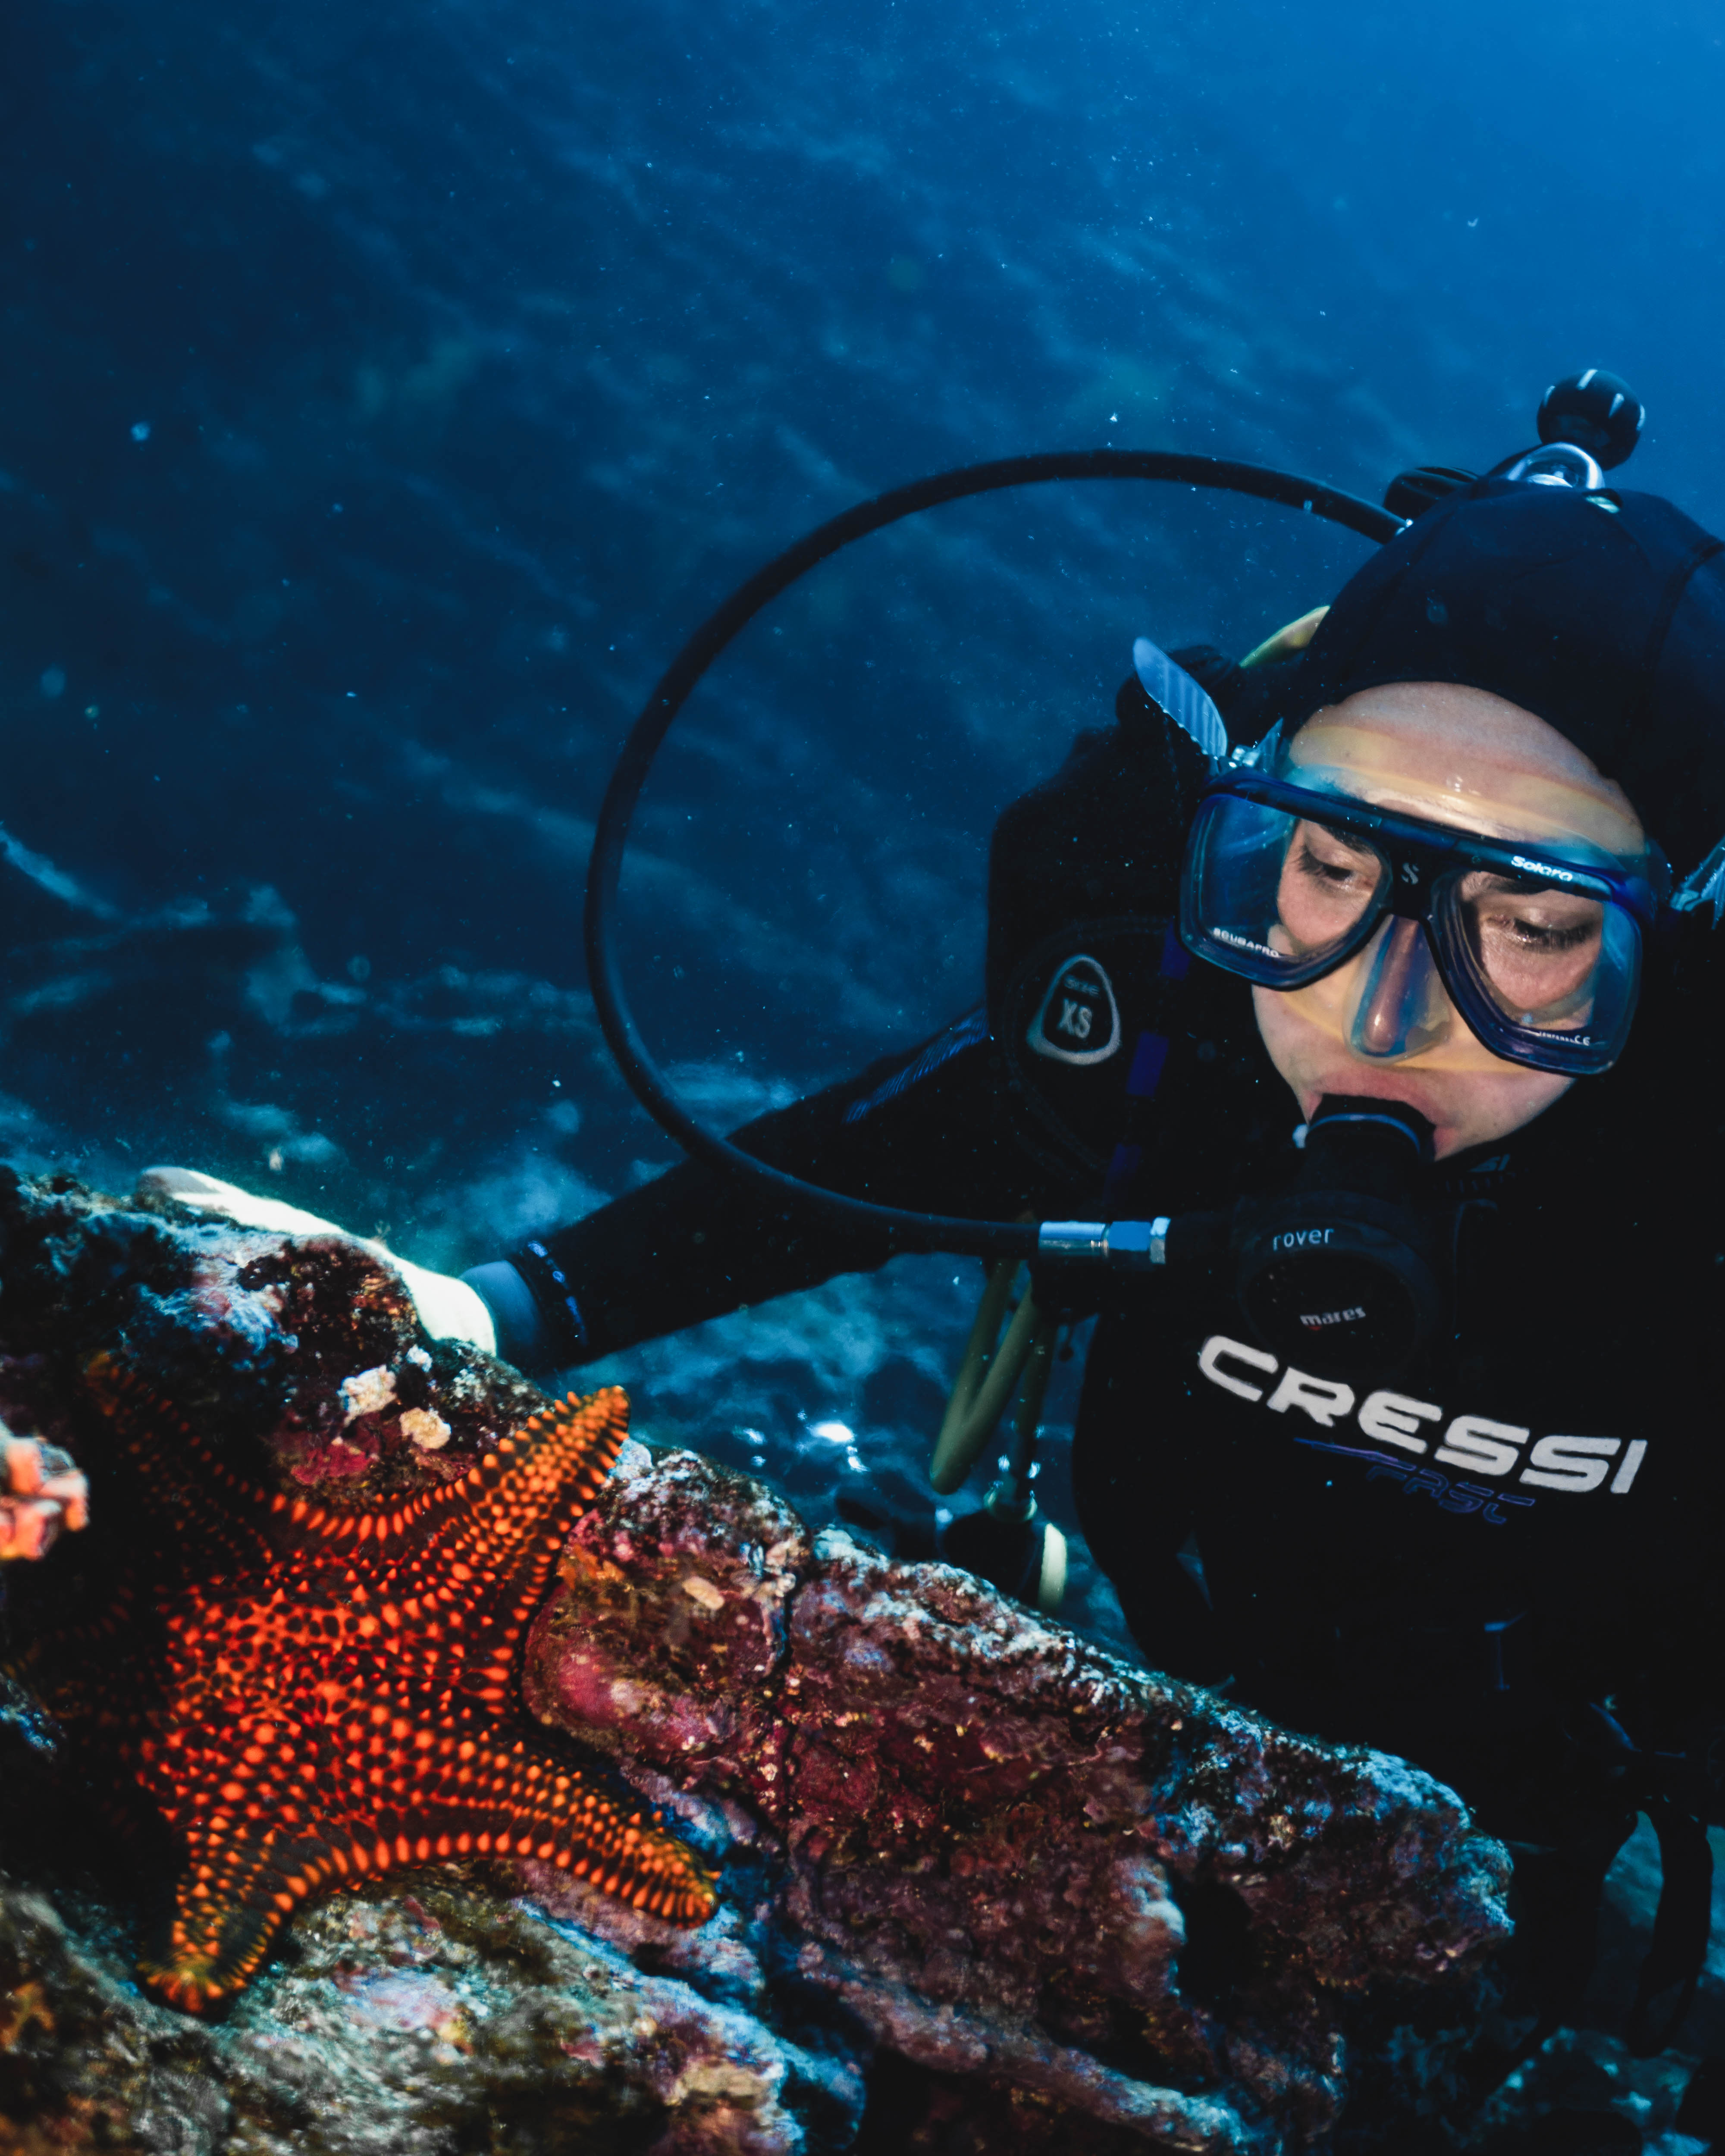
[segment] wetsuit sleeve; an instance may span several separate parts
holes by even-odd
[[[814,1209],[788,1205],[703,1164],[688,1163],[570,1226],[465,1276],[491,1308],[501,1354],[524,1368],[557,1368],[850,1271],[878,1267],[890,1253],[883,1236]],[[734,1133],[738,1144],[770,1163],[832,1190],[911,1209],[998,1219],[1070,1211],[1095,1173],[1076,1164],[1063,1178],[1011,1132],[1010,1086],[981,1011],[927,1043]],[[1106,918],[1173,914],[1183,834],[1205,776],[1204,759],[1146,698],[1134,677],[1122,687],[1113,727],[1081,735],[1060,772],[1014,803],[999,821],[991,854],[988,979],[996,1039],[1005,1037],[1002,1004],[1009,984],[1050,932]]]
[[[690,1161],[519,1251],[465,1275],[494,1312],[501,1353],[522,1368],[546,1369],[593,1360],[626,1346],[851,1271],[879,1267],[891,1253],[884,1235],[814,1208],[785,1203],[705,1163]],[[889,1205],[974,1216],[1014,1218],[1028,1201],[1028,1167],[1005,1131],[985,1017],[978,1010],[910,1053],[878,1061],[859,1076],[756,1121],[734,1134],[735,1142],[761,1158],[827,1188]]]

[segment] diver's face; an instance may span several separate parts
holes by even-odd
[[[1284,775],[1295,783],[1326,783],[1382,807],[1500,838],[1585,844],[1618,857],[1638,855],[1645,836],[1625,795],[1555,729],[1522,708],[1481,690],[1447,684],[1394,684],[1362,691],[1318,713],[1293,737]],[[1294,991],[1252,990],[1259,1029],[1270,1055],[1308,1118],[1325,1094],[1390,1098],[1412,1106],[1433,1125],[1438,1158],[1502,1137],[1534,1120],[1574,1081],[1511,1064],[1491,1054],[1466,1024],[1435,977],[1429,983],[1422,1025],[1411,1036],[1397,1028],[1389,1005],[1403,993],[1397,963],[1373,966],[1378,941],[1397,927],[1390,922],[1365,950],[1327,977]],[[1378,1055],[1354,1046],[1392,1034],[1409,1043],[1403,1052]],[[1386,1004],[1384,1013],[1360,1007],[1368,991]]]

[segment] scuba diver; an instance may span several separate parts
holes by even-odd
[[[1081,734],[1063,767],[1002,814],[991,844],[986,999],[934,1038],[736,1132],[737,1147],[810,1183],[881,1204],[1004,1221],[1086,1215],[1043,1241],[1031,1297],[1050,1322],[1095,1314],[1072,1460],[1078,1518],[1147,1661],[1294,1727],[1403,1754],[1449,1782],[1515,1854],[1523,2049],[1573,2018],[1590,1972],[1603,1879],[1641,1811],[1659,1830],[1666,1885],[1629,2035],[1642,2053],[1668,2041],[1693,1994],[1708,1931],[1707,1821],[1725,1819],[1725,1659],[1719,1652],[1725,1450],[1720,1435],[1722,972],[1712,932],[1725,904],[1725,547],[1663,499],[1606,484],[1634,444],[1640,408],[1617,379],[1593,370],[1548,394],[1537,450],[1481,476],[1427,470],[1390,492],[1409,521],[1334,598],[1241,660],[1141,643],[1109,725]],[[432,1325],[548,1372],[885,1260],[891,1236],[690,1162],[455,1282],[419,1276]],[[1681,2128],[1725,2145],[1725,2106],[1704,2067]],[[1085,1222],[1140,1224],[1137,1267],[1097,1265],[1106,1230]],[[169,1169],[155,1187],[238,1211],[230,1187]]]

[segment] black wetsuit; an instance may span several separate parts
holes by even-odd
[[[1713,1043],[1663,1009],[1656,980],[1620,1069],[1579,1084],[1527,1129],[1431,1170],[1453,1197],[1482,1200],[1465,1214],[1452,1334],[1385,1390],[1322,1383],[1267,1353],[1245,1322],[1226,1274],[1154,1276],[1109,1291],[1089,1356],[1073,1464],[1081,1524],[1152,1665],[1235,1686],[1237,1697],[1295,1725],[1404,1753],[1460,1786],[1499,1833],[1557,1852],[1552,1894],[1574,1917],[1547,1928],[1547,1999],[1585,1976],[1591,1897],[1572,1892],[1578,1875],[1596,1881],[1659,1776],[1681,1812],[1704,1813],[1719,1685],[1718,1563],[1725,1469],[1717,1317],[1725,1274]],[[1170,930],[1183,837],[1204,769],[1188,742],[1123,692],[1120,724],[1081,739],[1065,768],[1001,819],[991,863],[988,1003],[927,1045],[747,1127],[741,1143],[813,1182],[889,1204],[962,1215],[1135,1217],[1221,1206],[1292,1174],[1297,1107],[1260,1043],[1246,984],[1188,957]],[[514,1258],[539,1303],[541,1360],[581,1360],[881,1260],[886,1247],[867,1232],[781,1208],[701,1165],[686,1164]],[[1625,1727],[1645,1752],[1684,1755],[1656,1769],[1624,1753]]]

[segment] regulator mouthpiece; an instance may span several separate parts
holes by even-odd
[[[1318,1376],[1352,1379],[1387,1378],[1405,1365],[1434,1334],[1442,1313],[1442,1216],[1426,1199],[1425,1174],[1433,1158],[1433,1127],[1414,1110],[1399,1101],[1326,1096],[1312,1118],[1296,1183],[1278,1198],[1244,1204],[1235,1219],[1236,1286],[1243,1312],[1257,1335],[1279,1358]]]

